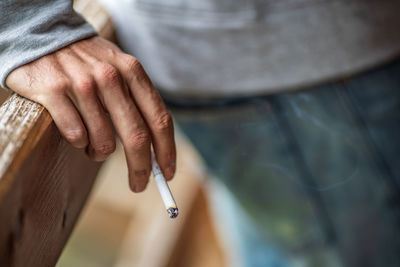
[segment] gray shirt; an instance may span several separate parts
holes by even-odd
[[[124,49],[138,57],[154,82],[167,93],[172,95],[203,96],[213,97],[271,93],[300,89],[313,85],[355,74],[391,60],[400,55],[400,0],[394,0],[149,0],[100,0],[105,4],[115,20],[119,34],[120,43]]]
[[[297,89],[313,84],[353,74],[372,67],[394,58],[400,54],[400,15],[400,1],[396,0],[199,0],[102,0],[115,20],[122,47],[140,59],[156,85],[172,95],[204,96],[212,97],[269,93]],[[73,12],[70,0],[35,0],[0,0],[0,81],[3,86],[5,78],[12,69],[78,40],[95,34],[94,30],[77,14]]]
[[[78,14],[72,9],[72,1],[68,0],[0,0],[0,85],[5,88],[5,80],[7,76],[13,69],[30,62],[42,56],[57,50],[75,41],[96,35],[96,31]]]

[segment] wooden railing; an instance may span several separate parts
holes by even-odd
[[[0,267],[19,266],[54,266],[71,232],[79,214],[91,189],[100,164],[89,161],[81,150],[75,149],[62,139],[49,114],[41,105],[12,93],[0,108]],[[81,1],[75,2],[77,11],[82,13],[98,30],[101,36],[109,39],[113,39],[113,31],[109,18],[95,1]]]

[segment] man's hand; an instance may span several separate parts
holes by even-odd
[[[135,192],[139,192],[145,189],[151,169],[151,161],[150,145],[153,144],[158,162],[167,179],[171,179],[175,171],[175,161],[176,155],[172,119],[157,91],[153,86],[140,63],[133,57],[124,53],[113,44],[99,37],[95,37],[77,42],[16,69],[8,76],[6,82],[7,86],[19,94],[43,105],[50,113],[63,137],[74,146],[78,148],[86,147],[87,154],[94,160],[102,161],[115,150],[115,139],[106,114],[108,113],[124,146],[129,172],[130,187]]]

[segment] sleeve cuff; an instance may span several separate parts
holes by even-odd
[[[65,0],[43,1],[42,6],[28,6],[34,5],[32,1],[30,4],[19,4],[15,6],[3,7],[0,3],[0,9],[3,8],[5,12],[1,11],[0,16],[5,15],[5,23],[0,23],[0,86],[7,89],[5,82],[7,77],[11,71],[23,65],[31,62],[45,55],[49,54],[77,41],[97,35],[96,31],[90,24],[85,21],[83,17],[74,11],[72,7],[72,1]]]

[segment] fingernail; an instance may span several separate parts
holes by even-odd
[[[131,184],[130,188],[131,188],[132,191],[136,193],[137,191],[136,185],[135,184]]]
[[[140,188],[138,184],[135,184],[134,186],[134,190],[132,190],[136,193],[137,193],[141,192]]]
[[[147,185],[147,183],[136,183],[134,186],[135,189],[134,192],[139,193],[145,190],[145,189]]]
[[[132,191],[138,193],[144,191],[147,185],[149,176],[149,171],[147,170],[134,170],[132,174],[134,175],[132,177],[130,174],[131,187]]]
[[[138,193],[142,191],[144,190],[140,188],[142,187],[138,184],[137,183],[133,183],[131,186],[131,188],[134,193]]]
[[[165,176],[167,180],[172,179],[173,175],[174,176],[175,171],[175,167],[176,166],[172,165],[171,166],[166,168],[165,172]]]

